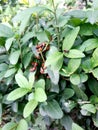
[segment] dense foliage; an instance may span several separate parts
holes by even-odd
[[[1,48],[0,55],[0,119],[2,130],[68,130],[93,130],[98,128],[98,61],[98,4],[97,0],[95,0],[90,9],[78,10],[74,10],[68,11],[64,6],[62,7],[58,3],[53,0],[44,5],[32,2],[32,5],[28,2],[24,0],[19,3],[15,1],[15,3],[11,3],[11,1],[9,5],[3,3],[1,10],[0,21],[1,19],[0,28],[0,44]]]

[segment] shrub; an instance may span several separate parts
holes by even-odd
[[[22,130],[22,129],[26,130],[29,128],[33,130],[43,130],[56,128],[59,130],[77,130],[91,130],[98,126],[98,107],[98,80],[98,30],[98,11],[95,5],[93,9],[83,10],[76,10],[67,12],[63,9],[55,5],[54,1],[52,1],[53,8],[47,5],[43,6],[43,5],[38,6],[30,7],[16,14],[10,21],[9,19],[9,24],[0,23],[0,43],[3,48],[3,50],[0,55],[0,79],[1,83],[0,88],[0,110],[1,122],[5,124],[2,130],[9,130],[13,129]]]

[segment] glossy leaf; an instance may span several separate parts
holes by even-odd
[[[90,104],[85,104],[81,106],[81,109],[84,109],[88,111],[89,112],[94,113],[92,114],[96,113],[96,109],[94,105]]]
[[[16,73],[14,72],[18,71],[14,68],[10,69],[8,69],[5,74],[4,77],[6,78],[14,74]]]
[[[20,73],[18,73],[15,75],[15,79],[17,83],[19,86],[19,87],[29,89],[31,89],[29,83],[25,77]]]
[[[56,100],[52,100],[54,101],[50,101],[46,103],[48,104],[43,106],[43,110],[46,114],[47,115],[53,119],[59,119],[63,117],[63,113],[62,110],[59,105],[57,101]]]
[[[23,114],[24,118],[28,117],[34,110],[37,106],[38,104],[38,102],[34,100],[30,100],[26,105],[24,109]]]
[[[84,129],[75,123],[73,123],[72,126],[72,130],[84,130]]]
[[[81,80],[80,81],[80,76],[77,74],[72,74],[70,77],[70,79],[71,83],[75,85],[79,85]]]
[[[20,50],[18,50],[13,52],[10,54],[10,55],[9,59],[10,63],[14,65],[17,64],[17,63],[19,59],[20,54]]]
[[[35,77],[35,73],[33,72],[32,71],[29,75],[29,84],[30,88],[32,88],[34,83]]]
[[[10,48],[13,42],[14,38],[14,37],[7,39],[5,45],[7,51],[9,51]]]
[[[83,42],[79,49],[82,51],[89,51],[93,49],[98,47],[98,39],[94,38],[90,39],[89,39]]]
[[[34,84],[35,89],[40,88],[46,89],[45,88],[45,81],[42,79],[41,79]]]
[[[84,100],[88,100],[88,97],[87,96],[80,87],[75,85],[71,85],[78,98]]]
[[[0,37],[8,37],[8,38],[13,36],[14,33],[13,32],[11,28],[3,24],[0,24]]]
[[[28,54],[27,52],[23,58],[23,62],[25,70],[26,69],[30,63],[32,57],[32,53],[30,51]]]
[[[61,124],[63,125],[66,130],[72,130],[72,122],[73,122],[70,116],[66,115],[61,119]]]
[[[65,88],[63,95],[62,93],[62,98],[67,100],[73,96],[74,94],[74,90],[70,88]]]
[[[81,58],[85,57],[84,52],[83,54],[80,50],[72,49],[68,52],[63,54],[67,57],[70,58]]]
[[[63,48],[61,49],[66,50],[70,50],[74,43],[80,29],[80,27],[77,27],[75,28],[68,33],[65,37],[64,41],[63,42]]]
[[[22,88],[18,88],[12,91],[12,92],[8,94],[7,100],[10,101],[14,101],[22,97],[28,93],[30,91],[28,89]]]
[[[28,125],[26,121],[27,120],[21,119],[18,125],[16,130],[27,130],[28,129]]]
[[[35,93],[34,97],[36,101],[41,102],[43,102],[47,100],[47,96],[44,89],[40,87],[35,89]]]
[[[68,63],[68,70],[71,74],[75,72],[79,67],[81,63],[81,59],[70,59]]]
[[[47,66],[51,65],[51,69],[56,70],[60,70],[62,66],[63,62],[63,54],[60,52],[54,52],[53,54],[48,57],[47,58],[46,63],[45,61],[45,66]]]
[[[3,126],[2,130],[13,130],[11,129],[16,130],[17,124],[13,122],[11,122],[7,123],[7,124]]]

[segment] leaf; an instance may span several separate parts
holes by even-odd
[[[74,94],[74,90],[70,88],[65,88],[63,93],[62,96],[63,99],[67,100],[73,96]]]
[[[70,73],[71,74],[75,72],[79,67],[81,63],[81,59],[70,59],[68,63],[68,70]]]
[[[94,95],[98,96],[98,81],[95,79],[93,78],[91,78],[88,80],[88,84],[89,88]]]
[[[14,37],[7,39],[5,45],[6,50],[9,51],[10,48],[13,42],[14,38]]]
[[[34,37],[36,35],[32,32],[29,32],[25,34],[21,40],[24,42],[22,43],[25,43],[30,39]]]
[[[84,129],[80,127],[80,126],[75,123],[72,123],[72,130],[84,130]]]
[[[98,68],[94,68],[96,69],[92,70],[92,73],[94,77],[98,79]]]
[[[87,73],[92,71],[93,67],[93,65],[92,60],[88,58],[89,59],[85,59],[87,60],[83,61],[82,65],[82,69]]]
[[[3,71],[8,69],[8,65],[5,63],[0,63],[0,71]]]
[[[85,100],[83,101],[87,100],[88,100],[88,99],[87,95],[82,91],[84,90],[81,90],[81,88],[75,85],[71,85],[73,89],[76,94],[76,96],[80,99]]]
[[[32,56],[32,52],[29,52],[25,54],[23,58],[23,63],[25,70],[27,68],[30,63]]]
[[[40,88],[46,89],[45,88],[45,83],[44,79],[41,79],[34,84],[35,89]]]
[[[8,94],[7,100],[10,101],[15,101],[15,100],[20,98],[27,94],[29,91],[28,89],[22,88],[18,88],[12,91],[12,92]]]
[[[61,120],[61,124],[63,125],[66,130],[72,130],[72,122],[73,122],[71,118],[69,117],[71,116],[65,115]],[[78,129],[77,128],[77,130],[78,130]]]
[[[58,52],[55,52],[51,55],[48,57],[47,58],[46,63],[45,61],[45,66],[47,66],[51,65],[51,69],[54,70],[60,70],[62,66],[63,62],[63,53],[56,51]]]
[[[93,53],[93,57],[94,59],[98,59],[98,48],[96,48]]]
[[[37,106],[38,104],[38,102],[34,100],[30,100],[26,105],[24,109],[23,114],[24,118],[27,118],[34,110]]]
[[[10,54],[10,55],[9,59],[10,63],[14,65],[17,64],[17,63],[19,59],[20,54],[20,50],[18,50],[13,52]]]
[[[7,37],[8,38],[13,36],[14,34],[11,28],[3,24],[0,24],[0,37]]]
[[[27,120],[21,119],[18,125],[16,130],[28,130],[28,125],[26,121]]]
[[[59,105],[57,101],[56,100],[52,100],[54,101],[50,101],[46,103],[48,104],[43,106],[43,110],[46,114],[47,115],[53,119],[61,119],[63,117],[63,113],[62,110]]]
[[[8,122],[10,123],[5,124],[2,129],[3,130],[16,130],[17,124],[13,122]]]
[[[98,27],[95,25],[93,25],[89,23],[86,23],[82,24],[80,28],[80,33],[79,31],[80,35],[85,36],[89,36],[93,35],[93,31]],[[94,39],[93,37],[92,39]],[[91,40],[90,38],[89,40]],[[87,41],[88,41],[88,40],[87,39]]]
[[[79,85],[80,83],[80,76],[77,74],[72,74],[70,77],[70,79],[71,83],[75,85]]]
[[[40,31],[42,32],[38,32],[36,35],[39,41],[41,42],[45,42],[45,41],[49,42],[49,40],[47,34],[46,35],[45,31]]]
[[[15,79],[16,81],[19,86],[19,87],[29,89],[31,89],[31,86],[30,86],[28,81],[27,80],[21,73],[18,73],[15,75]]]
[[[51,70],[48,66],[47,68],[47,72],[53,84],[54,82],[55,85],[58,84],[59,80],[59,71],[57,70]]]
[[[5,74],[4,76],[5,78],[9,77],[14,74],[16,73],[14,72],[18,71],[14,68],[10,69],[8,69]]]
[[[65,37],[64,41],[63,42],[63,48],[61,49],[66,50],[70,50],[74,43],[80,29],[80,27],[77,27],[75,28],[68,33]]]
[[[35,73],[34,72],[30,72],[29,77],[29,84],[30,88],[32,88],[34,83],[35,77]]]
[[[84,52],[83,54],[80,50],[72,49],[67,53],[64,53],[65,56],[69,58],[81,58],[85,57]]]
[[[34,99],[39,102],[43,102],[47,100],[47,96],[44,89],[40,87],[38,88],[36,88],[35,91]]]
[[[80,75],[80,79],[81,83],[83,83],[87,81],[88,80],[88,76],[84,73],[83,73],[81,74]]]
[[[85,104],[81,106],[81,109],[87,110],[87,111],[92,113],[95,114],[96,113],[96,109],[94,105],[90,104]]]
[[[87,52],[88,51],[89,51],[98,47],[98,39],[94,38],[90,39],[89,39],[83,42],[79,49],[79,50]]]

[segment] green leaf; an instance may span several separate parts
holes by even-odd
[[[98,97],[96,95],[92,95],[90,98],[90,102],[93,104],[98,104]]]
[[[80,35],[85,36],[89,36],[93,35],[93,31],[98,27],[95,25],[93,25],[89,23],[86,23],[82,24],[80,28],[80,33],[79,31]],[[89,40],[91,40],[90,38]],[[88,44],[90,44],[89,42]],[[88,40],[87,39],[87,41],[88,41]],[[88,47],[89,47],[89,46],[88,45]]]
[[[0,24],[0,37],[7,37],[8,38],[13,36],[14,34],[11,28],[3,24]]]
[[[34,100],[30,100],[26,105],[24,109],[23,114],[24,118],[28,117],[34,110],[37,106],[38,104],[38,102]]]
[[[51,69],[47,67],[47,72],[53,84],[54,83],[56,86],[58,84],[59,80],[59,71],[57,70],[51,70]]]
[[[87,110],[87,111],[92,113],[95,114],[96,113],[96,109],[94,105],[90,104],[85,104],[81,106],[81,109]]]
[[[66,130],[72,130],[72,122],[73,122],[70,116],[66,115],[61,119],[61,124],[63,125]],[[77,128],[77,130],[78,130],[78,129]]]
[[[88,84],[89,88],[94,95],[98,96],[98,81],[95,79],[93,78],[91,78],[88,80]]]
[[[8,65],[5,63],[0,63],[0,71],[3,71],[8,69]]]
[[[71,85],[73,89],[76,94],[76,96],[80,99],[84,100],[88,100],[88,99],[87,95],[83,92],[83,89],[82,91],[80,87],[75,85]]]
[[[62,93],[62,98],[66,100],[67,100],[73,96],[74,94],[74,90],[70,88],[65,88],[64,91],[63,95]]]
[[[98,47],[98,39],[94,38],[90,39],[89,39],[83,42],[79,49],[79,50],[84,51],[86,52]]]
[[[3,130],[16,130],[17,124],[13,122],[8,122],[10,123],[5,124],[2,129]]]
[[[10,55],[9,59],[10,63],[14,65],[17,64],[20,54],[20,50],[18,50],[13,52],[10,54]]]
[[[81,83],[83,83],[87,81],[88,80],[88,76],[84,73],[83,73],[79,75],[80,77]]]
[[[5,45],[6,50],[9,51],[10,48],[13,42],[14,38],[14,37],[7,39]]]
[[[34,83],[35,77],[35,73],[34,72],[30,72],[29,77],[29,84],[30,88],[32,88]]]
[[[51,56],[50,54],[48,58],[47,56],[47,59],[45,63],[45,66],[47,66],[51,65],[51,69],[56,70],[60,70],[62,66],[63,62],[63,53],[56,51],[58,52],[54,52]]]
[[[84,130],[84,129],[80,127],[80,126],[75,123],[73,123],[72,126],[72,130]]]
[[[94,77],[98,79],[98,68],[94,68],[96,69],[92,70],[92,73]]]
[[[67,57],[70,58],[81,58],[85,57],[84,52],[83,54],[80,50],[72,49],[70,50],[69,51],[69,52],[63,54]]]
[[[72,74],[70,77],[70,79],[71,83],[75,85],[79,85],[80,83],[80,78],[79,74]]]
[[[15,74],[16,70],[15,68],[11,68],[13,69],[8,69],[5,74],[4,76],[5,78],[9,77],[14,74]]]
[[[8,94],[7,100],[10,101],[15,101],[15,100],[20,98],[27,94],[29,91],[28,89],[22,88],[18,88],[12,91],[12,92]]]
[[[68,70],[70,73],[71,74],[75,72],[79,67],[81,63],[81,59],[70,59],[68,63]]]
[[[25,70],[27,68],[30,63],[32,56],[32,52],[29,52],[25,54],[23,58],[23,63]]]
[[[28,80],[20,73],[18,73],[15,75],[15,79],[17,83],[19,86],[19,87],[29,89],[31,89],[31,85],[30,87]]]
[[[87,60],[83,61],[82,65],[82,69],[87,73],[92,71],[93,67],[93,64],[91,59],[85,59]]]
[[[63,42],[63,48],[61,49],[66,50],[70,50],[74,43],[80,29],[80,27],[77,27],[75,28],[68,33],[65,37],[64,41]]]
[[[42,42],[48,41],[47,42],[49,41],[47,34],[46,35],[45,31],[40,31],[42,32],[39,32],[36,34],[39,41]]]
[[[40,88],[46,89],[45,88],[45,83],[44,79],[41,79],[34,84],[35,89]]]
[[[93,53],[93,58],[97,60],[98,58],[98,49],[97,47]]]
[[[43,102],[47,100],[47,96],[44,89],[40,87],[38,88],[36,88],[35,91],[34,99],[39,102]]]
[[[16,130],[28,130],[28,125],[26,121],[27,120],[21,119],[18,125]]]
[[[53,119],[61,119],[63,117],[63,113],[62,110],[59,105],[57,101],[56,100],[52,100],[54,101],[50,101],[46,103],[48,104],[43,106],[43,110],[46,114],[47,115]]]

